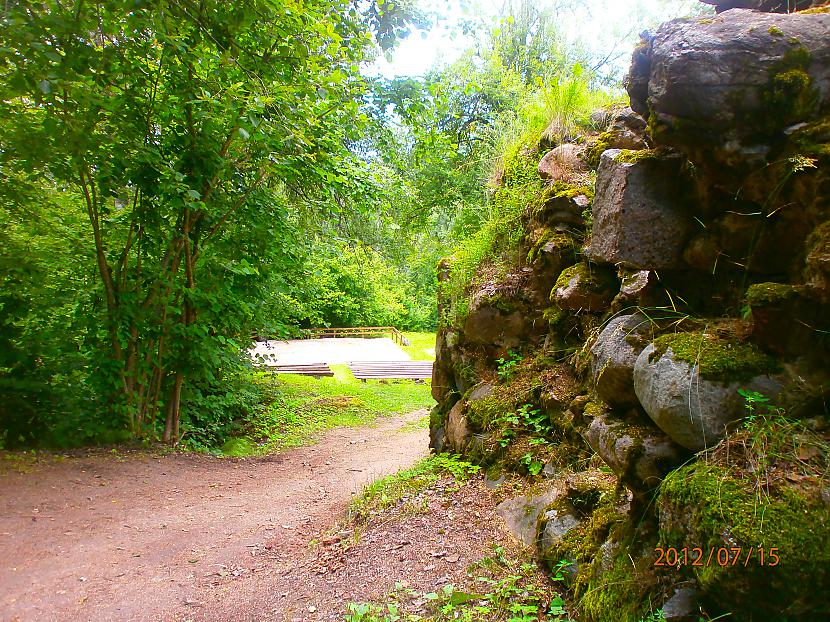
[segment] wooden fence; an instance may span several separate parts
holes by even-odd
[[[398,345],[407,346],[411,345],[408,339],[395,327],[352,327],[350,328],[329,328],[307,329],[303,330],[303,338],[311,339],[317,338],[358,337],[366,338],[369,337],[381,337],[389,335]]]

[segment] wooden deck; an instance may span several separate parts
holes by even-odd
[[[313,376],[317,378],[324,377],[333,377],[334,373],[328,364],[321,363],[319,364],[276,365],[264,365],[262,368],[268,371],[279,374],[291,374]]]
[[[429,361],[384,361],[380,362],[355,362],[349,364],[349,368],[355,378],[365,382],[371,379],[405,379],[420,380],[431,379],[433,363]]]

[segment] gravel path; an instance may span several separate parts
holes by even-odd
[[[0,459],[0,620],[25,622],[191,620],[205,617],[204,602],[223,603],[228,590],[241,585],[259,585],[258,576],[286,577],[276,613],[271,606],[268,619],[294,619],[290,611],[309,611],[305,601],[294,602],[290,575],[309,557],[308,540],[338,522],[353,494],[369,481],[409,466],[427,454],[428,431],[411,425],[426,415],[423,410],[403,417],[383,419],[376,428],[331,430],[317,444],[264,458],[226,459],[191,454],[111,453],[100,450],[65,458],[59,456],[29,465]],[[225,612],[227,621],[248,617]]]
[[[283,341],[272,340],[263,342],[258,342],[252,350],[252,355],[265,357],[268,362],[283,364],[311,364],[318,363],[339,364],[364,361],[408,361],[411,357],[390,338],[367,339],[359,338],[337,338],[335,339],[318,339]]]

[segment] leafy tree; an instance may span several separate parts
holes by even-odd
[[[0,29],[0,117],[15,120],[0,127],[0,154],[4,166],[29,173],[27,181],[79,198],[89,224],[83,243],[93,250],[102,300],[103,334],[96,335],[105,357],[97,362],[99,389],[107,395],[109,412],[125,420],[136,435],[154,420],[160,404],[166,409],[164,439],[178,438],[183,387],[190,378],[212,381],[239,353],[254,314],[247,280],[260,276],[255,253],[266,243],[284,249],[294,242],[268,224],[277,196],[354,191],[360,180],[343,175],[349,156],[343,144],[358,131],[359,63],[371,41],[354,8],[344,1],[302,0],[247,0],[238,3],[150,0],[139,2],[14,3],[6,6]]]

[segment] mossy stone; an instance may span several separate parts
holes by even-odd
[[[777,283],[761,283],[752,285],[747,291],[746,298],[748,304],[752,307],[757,307],[780,304],[791,300],[797,297],[801,291],[801,287],[793,285]]]
[[[633,164],[638,162],[652,160],[658,160],[665,155],[664,150],[658,149],[644,149],[642,150],[622,150],[613,158],[616,162]]]
[[[652,360],[661,357],[670,347],[675,358],[699,367],[699,375],[704,379],[722,382],[733,382],[746,381],[756,376],[774,374],[780,370],[780,366],[775,359],[765,354],[752,344],[727,339],[706,333],[691,332],[662,335],[653,341],[655,349],[651,356]]]
[[[690,548],[699,547],[705,551],[736,547],[741,549],[740,565],[721,565],[715,561],[691,568],[707,599],[728,611],[740,612],[742,619],[782,620],[787,619],[813,619],[830,614],[830,509],[815,495],[809,496],[792,486],[772,492],[755,490],[753,479],[737,479],[727,467],[698,462],[674,471],[664,480],[659,494],[660,536],[663,547]],[[764,549],[765,559],[762,565],[760,547]]]

